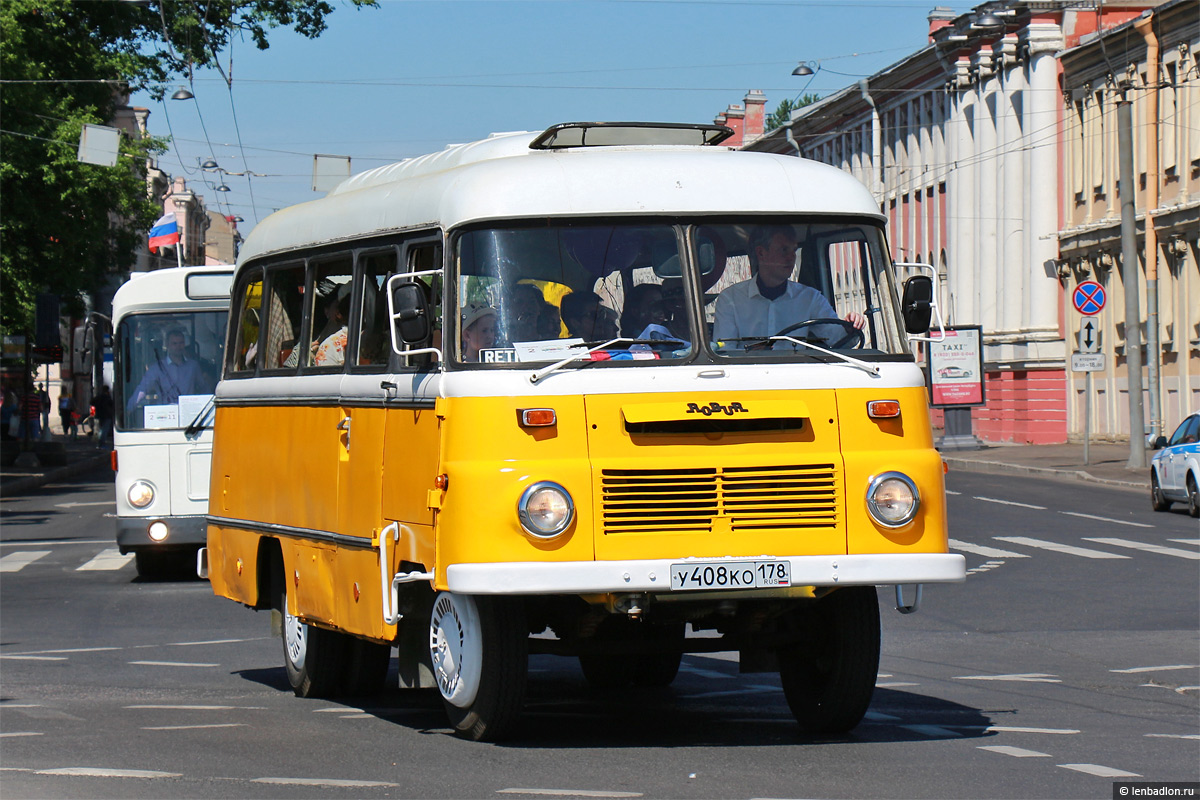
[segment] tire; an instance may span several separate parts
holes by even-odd
[[[778,649],[781,681],[788,705],[802,730],[808,733],[844,733],[858,725],[869,706],[877,676],[880,647],[880,624],[878,602],[874,586],[839,589],[818,602],[815,606],[798,611],[791,620],[801,640]]]
[[[675,680],[682,658],[682,646],[679,651],[632,653],[626,652],[581,654],[579,658],[581,669],[588,683],[599,689],[623,688],[632,685],[642,687],[666,687]],[[598,643],[652,643],[658,646],[666,646],[670,643],[683,641],[686,627],[682,624],[657,626],[614,615],[608,617],[598,626],[595,639]]]
[[[196,550],[192,549],[177,550],[147,549],[137,549],[135,553],[135,564],[138,577],[149,580],[186,580],[195,578]]]
[[[1159,512],[1168,511],[1173,503],[1166,499],[1161,490],[1156,472],[1152,469],[1151,478],[1151,498],[1153,511]]]
[[[528,672],[528,629],[523,602],[517,598],[474,596],[438,592],[431,611],[429,643],[433,672],[448,717],[457,736],[474,741],[498,741],[511,735],[517,726],[522,710]]]
[[[355,637],[345,637],[349,639],[346,645],[347,654],[342,686],[343,693],[349,696],[370,696],[378,693],[384,688],[391,660],[391,645],[379,644]]]
[[[1197,479],[1195,474],[1188,473],[1187,482],[1188,508],[1190,516],[1194,518],[1200,518],[1200,490],[1198,490]]]
[[[306,698],[323,698],[335,696],[341,687],[348,654],[346,637],[331,631],[308,625],[288,612],[285,592],[280,599],[280,609],[283,619],[281,639],[283,647],[285,669],[290,684],[296,696]]]

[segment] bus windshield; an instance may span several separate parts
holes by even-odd
[[[772,217],[683,224],[677,222],[594,224],[566,222],[535,227],[491,227],[467,231],[456,239],[457,294],[456,363],[481,366],[519,362],[557,362],[575,355],[581,362],[676,361],[702,354],[717,361],[834,360],[842,351],[859,359],[910,355],[899,317],[883,233],[879,225],[858,219]]]
[[[194,312],[142,313],[126,316],[118,324],[114,351],[116,360],[115,397],[117,429],[127,431],[186,428],[192,425],[211,424],[212,409],[211,402],[222,361],[227,311],[198,311]]]

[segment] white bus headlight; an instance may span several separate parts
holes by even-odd
[[[148,529],[148,534],[152,541],[157,542],[162,542],[168,537],[169,531],[168,527],[163,521],[159,520],[152,523]]]
[[[574,509],[570,495],[563,487],[553,482],[544,481],[533,484],[525,490],[518,503],[518,514],[522,527],[531,535],[541,538],[550,538],[558,535],[565,531],[572,521]]]
[[[887,472],[872,478],[866,496],[867,507],[872,517],[881,524],[888,527],[900,527],[912,521],[918,511],[920,503],[919,493],[914,483],[908,476],[898,472]]]
[[[127,496],[129,503],[136,508],[144,508],[150,505],[154,501],[155,493],[153,486],[149,483],[145,481],[140,480],[134,482],[128,489]]]

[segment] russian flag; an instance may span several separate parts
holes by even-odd
[[[180,237],[177,221],[174,213],[168,213],[161,217],[150,230],[149,237],[149,246],[151,250],[159,249],[179,243]]]

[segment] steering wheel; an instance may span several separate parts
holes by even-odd
[[[775,336],[785,336],[798,329],[819,324],[839,325],[847,331],[847,335],[833,343],[828,345],[829,349],[838,349],[852,342],[851,349],[861,349],[865,343],[865,334],[848,321],[835,318],[815,318],[792,324],[779,331]]]

